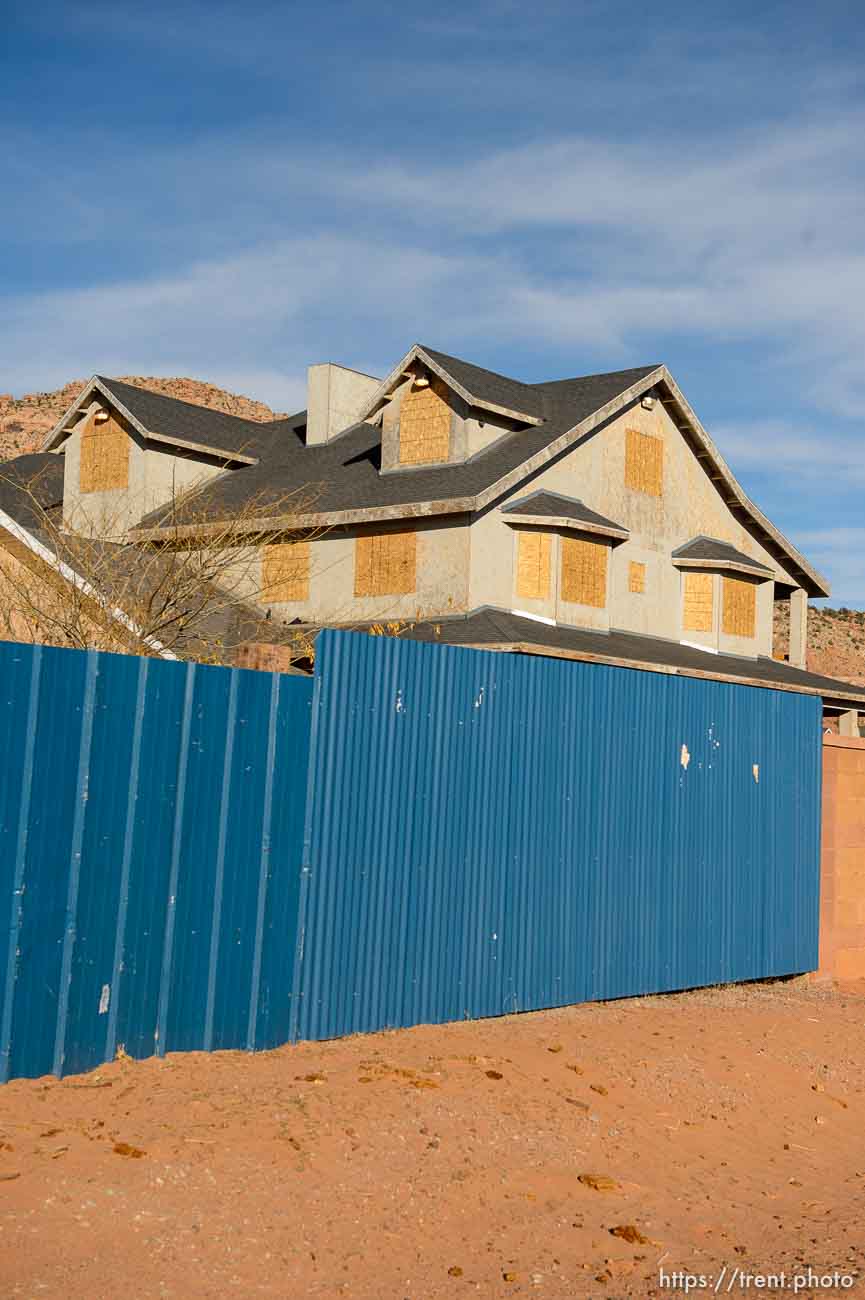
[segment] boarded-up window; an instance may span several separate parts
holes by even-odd
[[[419,464],[448,461],[450,450],[451,409],[447,400],[447,390],[440,380],[433,378],[428,386],[409,389],[402,399],[399,422],[399,463],[404,464]]]
[[[723,581],[723,603],[722,626],[724,634],[749,638],[754,637],[756,629],[756,585],[745,580],[724,576]]]
[[[354,595],[359,596],[394,595],[410,593],[416,591],[416,533],[411,531],[357,537],[355,549],[355,572]]]
[[[604,609],[606,603],[607,545],[600,543],[567,537],[562,539],[562,564],[561,597],[565,601]]]
[[[644,563],[632,561],[629,564],[629,591],[633,593],[642,594],[645,590],[645,571],[646,567]]]
[[[683,630],[687,631],[700,632],[713,632],[713,577],[710,573],[686,572],[684,578]]]
[[[544,599],[549,596],[550,582],[550,569],[551,537],[549,533],[522,531],[518,533],[517,552],[517,574],[516,587],[517,595],[532,599]]]
[[[310,544],[306,542],[272,544],[265,547],[262,556],[262,596],[265,601],[274,603],[307,600],[309,595]]]
[[[129,472],[129,437],[114,415],[110,413],[108,420],[95,424],[93,416],[89,417],[81,434],[80,455],[79,488],[82,493],[127,488]]]
[[[654,496],[661,496],[663,489],[663,458],[664,444],[661,438],[628,428],[626,435],[625,483],[628,488]]]

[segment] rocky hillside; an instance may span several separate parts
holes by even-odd
[[[16,398],[9,394],[0,394],[0,461],[22,453],[36,449],[44,436],[64,413],[84,386],[85,381],[73,381],[53,392],[33,393]],[[212,384],[188,378],[171,378],[124,376],[123,381],[163,394],[244,418],[265,421],[276,418],[276,413],[263,403],[228,392]]]
[[[865,611],[811,607],[809,611],[808,642],[808,670],[865,686]],[[787,652],[789,628],[789,605],[787,601],[776,602],[774,613],[774,648],[776,656],[783,657]]]

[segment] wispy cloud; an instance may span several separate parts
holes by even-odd
[[[286,226],[310,237],[315,227],[343,237],[349,226],[373,245],[372,231],[396,260],[388,278],[396,285],[408,258],[457,261],[473,279],[476,331],[510,343],[528,331],[552,344],[615,352],[648,341],[701,337],[725,343],[759,339],[765,360],[790,365],[810,362],[804,392],[816,405],[846,417],[857,415],[863,394],[861,357],[865,348],[865,204],[860,177],[865,155],[865,112],[849,112],[810,122],[797,118],[771,128],[741,131],[707,159],[693,141],[669,139],[662,150],[647,141],[577,136],[474,155],[449,166],[431,162],[422,144],[384,162],[331,151],[280,147],[268,132],[231,132],[197,140],[195,150],[143,151],[114,165],[111,187],[99,186],[85,161],[69,167],[64,221],[48,223],[47,239],[111,242],[113,230],[147,231],[147,243],[136,255],[174,259],[184,278],[192,258],[234,252],[239,238],[261,258]],[[507,268],[508,283],[483,278],[484,269]],[[28,212],[21,210],[21,233],[35,237]],[[321,274],[322,303],[330,299],[326,267]],[[371,269],[378,273],[380,258],[370,247]]]
[[[822,474],[830,478],[836,490],[839,482],[848,488],[852,485],[865,485],[865,458],[860,437],[837,432],[832,438],[815,428],[801,428],[776,419],[733,423],[721,423],[713,428],[713,436],[723,448],[725,457],[736,467],[760,471],[775,478],[778,483],[801,490],[803,480]]]
[[[834,606],[845,605],[855,608],[865,608],[865,528],[845,526],[841,527],[806,531],[797,539],[810,557],[822,572],[830,574],[832,579],[832,595],[828,603]]]
[[[847,24],[845,51],[821,15],[796,5],[746,12],[744,4],[683,22],[680,7],[662,0],[648,28],[636,0],[610,5],[539,0],[529,16],[519,0],[448,0],[427,15],[390,1],[374,6],[327,1],[306,9],[260,0],[243,9],[225,0],[156,0],[145,16],[104,0],[67,7],[50,0],[20,13],[39,38],[35,71],[45,48],[78,63],[99,42],[102,75],[45,122],[39,94],[17,98],[0,137],[12,202],[3,206],[0,254],[0,390],[47,387],[90,372],[190,374],[242,388],[284,409],[299,406],[307,363],[332,358],[377,374],[417,338],[531,380],[649,361],[668,361],[747,487],[796,539],[819,514],[810,482],[830,475],[834,507],[854,518],[865,472],[859,433],[865,396],[865,82],[856,26]],[[840,534],[831,553],[839,574],[855,570]]]
[[[390,249],[359,239],[312,236],[265,245],[230,258],[196,261],[180,274],[22,297],[8,301],[0,330],[0,346],[9,375],[17,376],[16,390],[59,384],[74,375],[135,373],[186,374],[228,384],[239,383],[273,406],[301,406],[307,364],[336,358],[371,373],[385,372],[405,340],[442,319],[454,298],[479,267],[417,249]],[[382,344],[382,301],[399,286],[399,296]]]

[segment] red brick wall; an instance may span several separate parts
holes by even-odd
[[[865,977],[865,740],[830,735],[823,738],[823,784],[820,939],[820,964],[817,977],[847,980]]]

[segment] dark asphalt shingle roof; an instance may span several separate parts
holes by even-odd
[[[266,453],[274,438],[287,425],[291,425],[297,417],[288,417],[274,421],[262,422],[231,415],[157,393],[113,379],[97,376],[100,381],[148,432],[177,438],[209,447],[218,451],[260,457]]]
[[[544,418],[543,396],[538,387],[524,383],[421,345],[425,353],[475,398],[535,418]]]
[[[629,531],[624,526],[613,521],[586,506],[582,501],[549,491],[540,490],[500,508],[503,515],[523,517],[566,518],[574,521],[575,525],[590,524],[623,532]]]
[[[464,463],[381,473],[381,432],[377,427],[361,422],[325,444],[306,447],[299,432],[301,416],[272,427],[269,444],[262,447],[260,464],[228,471],[213,480],[195,498],[196,520],[206,516],[214,520],[229,518],[251,499],[280,503],[293,491],[308,486],[315,495],[315,512],[332,512],[473,497],[515,469],[656,368],[652,366],[586,377],[557,384],[531,386],[542,398],[546,422],[506,435]],[[167,517],[164,511],[156,511],[141,521],[142,526],[156,526]]]
[[[518,643],[633,662],[708,672],[719,677],[728,676],[761,681],[768,687],[800,686],[809,687],[832,699],[865,698],[865,688],[815,674],[767,657],[754,658],[705,652],[673,641],[616,630],[606,633],[582,628],[548,624],[499,608],[484,606],[464,615],[450,615],[409,625],[397,634],[402,638],[456,645],[494,646]]]
[[[0,465],[0,508],[23,526],[29,528],[38,527],[42,517],[42,512],[60,506],[63,500],[64,460],[62,456],[52,453],[29,453],[17,457]]]
[[[773,573],[770,568],[729,544],[718,539],[700,535],[672,552],[672,559],[704,560],[708,563],[720,561],[745,566],[758,572]]]

